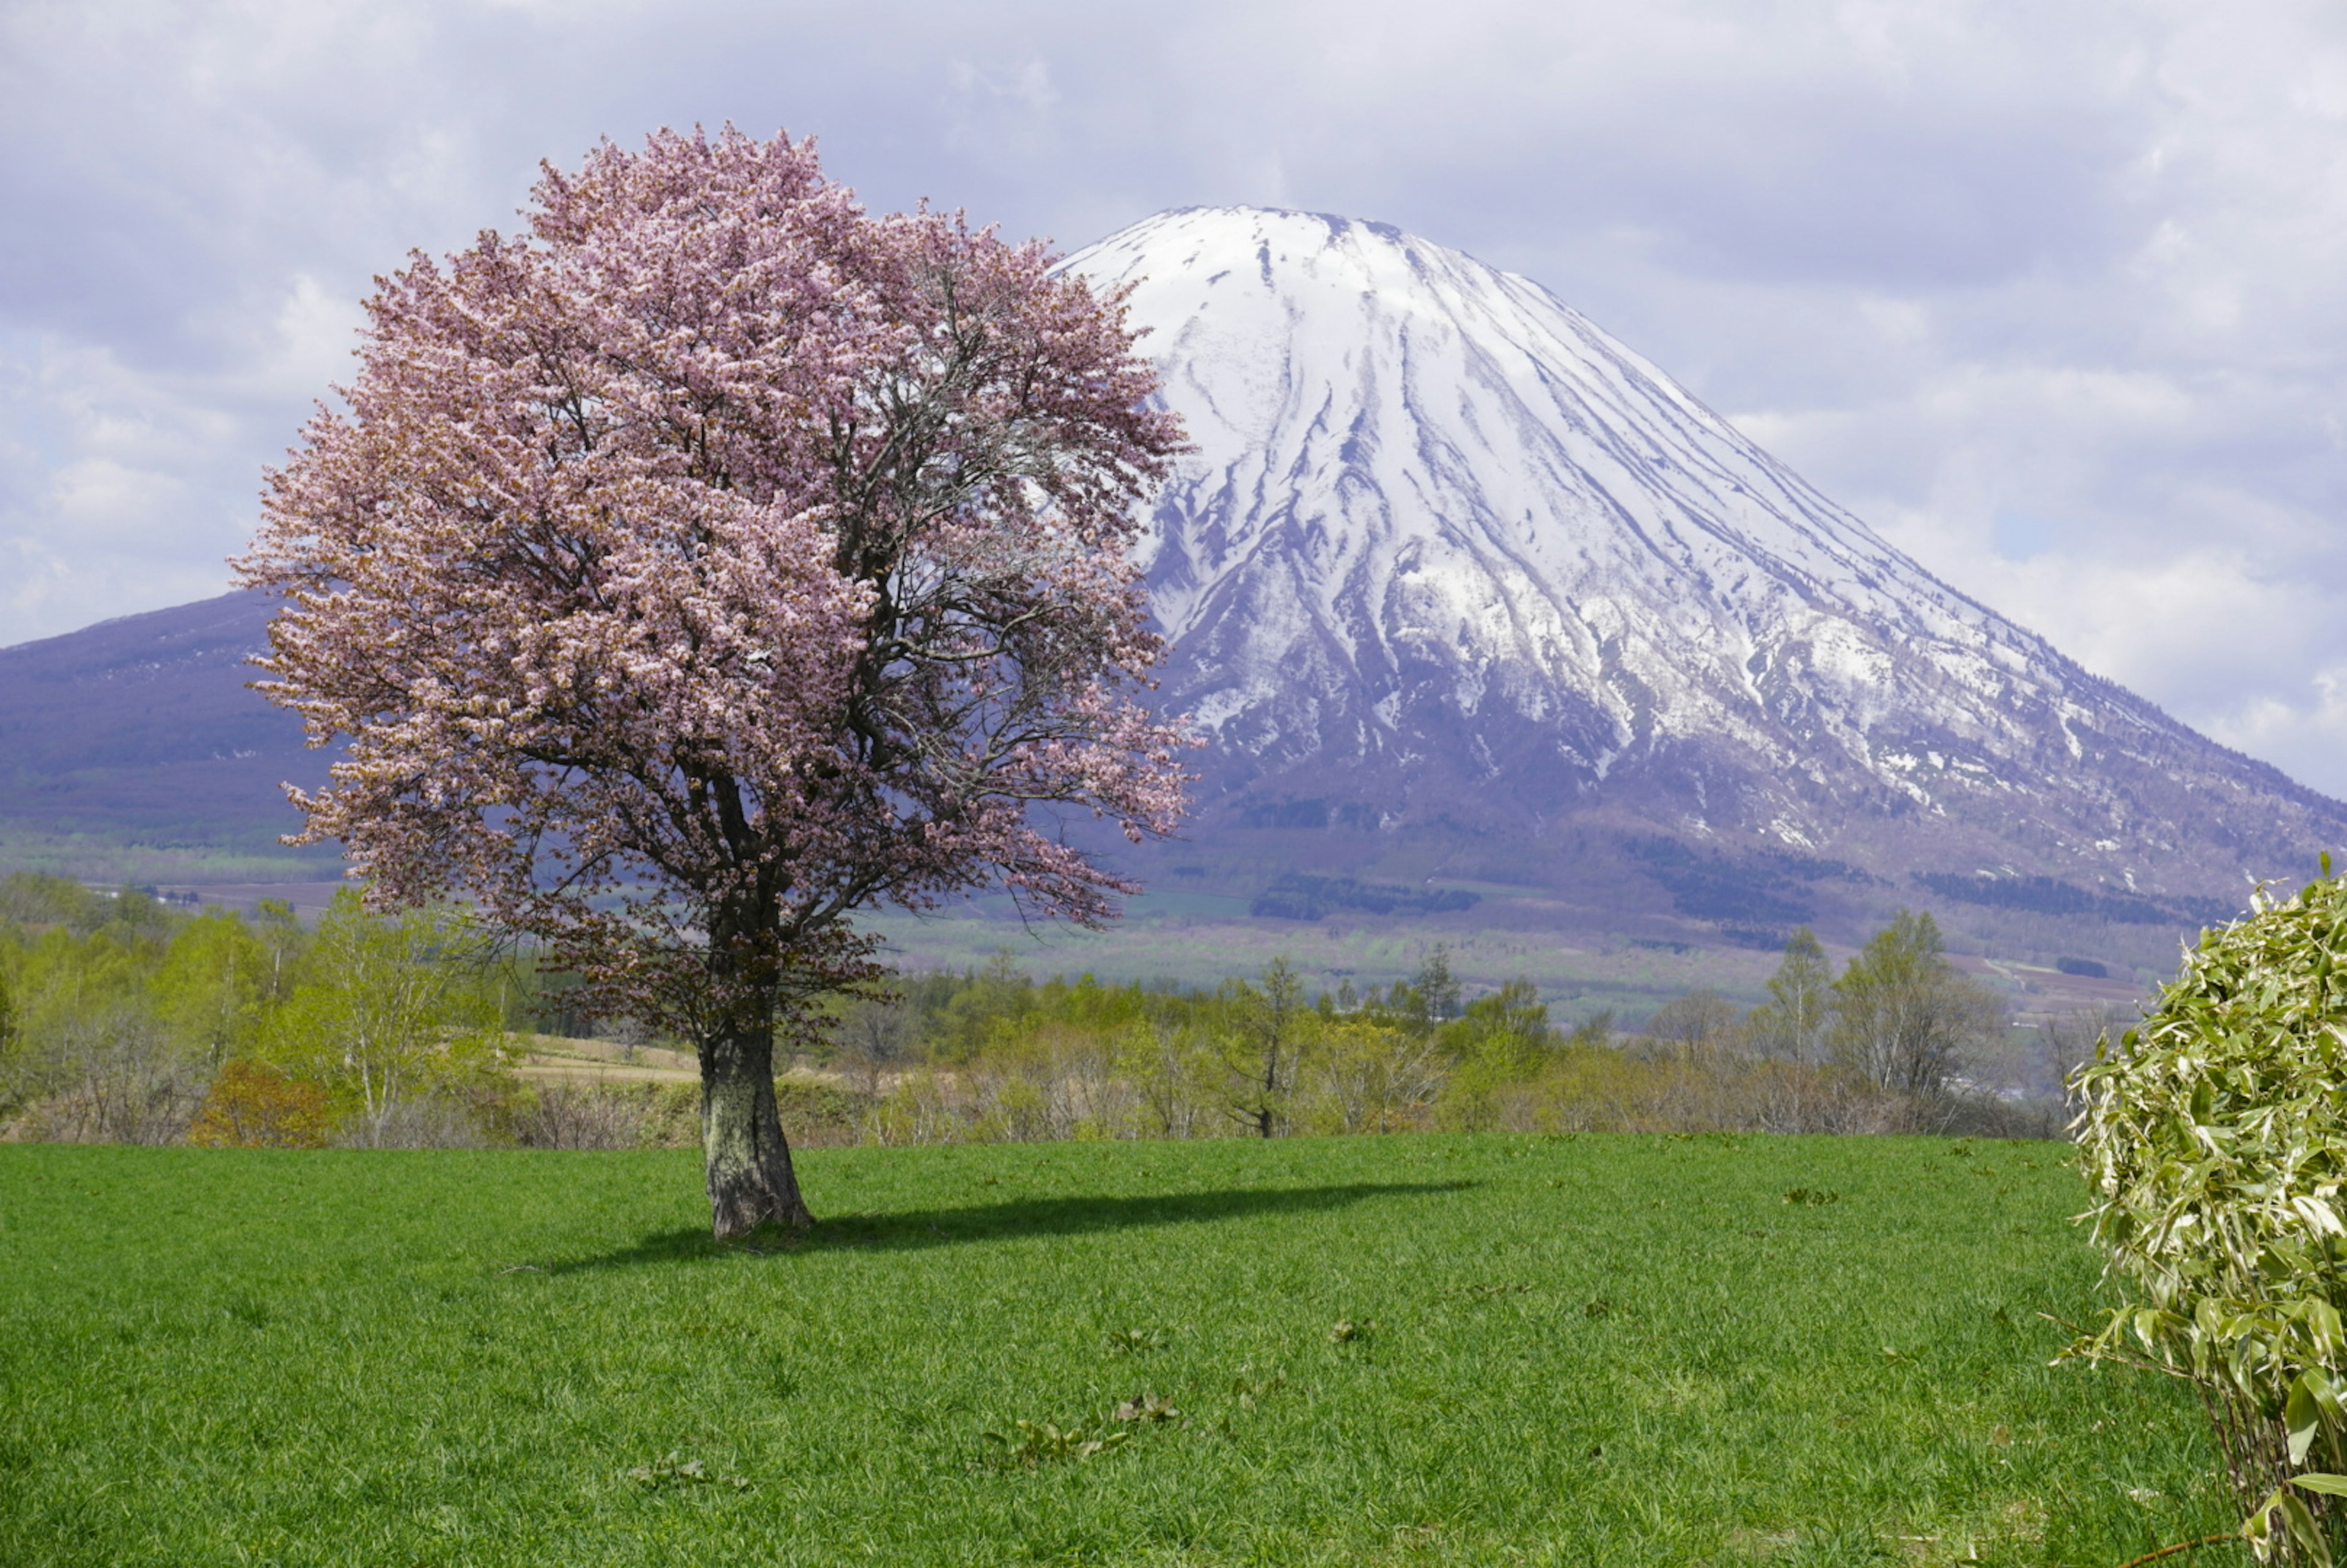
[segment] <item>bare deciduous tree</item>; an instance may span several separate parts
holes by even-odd
[[[848,1008],[836,1030],[844,1059],[867,1096],[877,1098],[889,1073],[900,1069],[910,1057],[918,1038],[919,1021],[916,1009],[901,997],[860,998]]]
[[[1742,1024],[1737,1009],[1716,991],[1701,987],[1664,1005],[1650,1020],[1644,1033],[1651,1043],[1648,1053],[1661,1059],[1690,1061],[1740,1048],[1743,1040]]]
[[[1433,1037],[1357,1016],[1331,1020],[1321,1028],[1316,1046],[1313,1077],[1326,1102],[1335,1112],[1335,1129],[1348,1133],[1392,1132],[1417,1123],[1417,1113],[1428,1105],[1444,1084],[1447,1068]]]
[[[1170,1138],[1187,1138],[1197,1134],[1203,1119],[1198,1090],[1210,1053],[1199,1030],[1163,1009],[1125,1032],[1119,1054],[1155,1134]]]

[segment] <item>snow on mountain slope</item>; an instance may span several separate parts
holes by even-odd
[[[1548,824],[1589,813],[1698,838],[1832,852],[1862,866],[1974,867],[2175,888],[2238,886],[2240,871],[2300,871],[2316,846],[2347,838],[2347,810],[2213,744],[1932,577],[1644,361],[1532,282],[1382,225],[1276,210],[1214,209],[1164,212],[1087,248],[1066,263],[1102,286],[1131,286],[1130,312],[1197,447],[1160,499],[1144,548],[1154,607],[1175,648],[1164,686],[1211,736],[1207,818],[1309,795],[1352,821]]]

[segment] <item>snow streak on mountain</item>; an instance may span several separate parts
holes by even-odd
[[[2307,870],[2315,846],[2347,839],[2347,810],[2214,744],[1932,577],[1648,364],[1532,282],[1382,225],[1276,210],[1213,209],[1159,214],[1082,251],[1067,263],[1103,286],[1132,285],[1131,312],[1198,449],[1162,497],[1145,550],[1154,607],[1176,650],[1164,689],[1212,737],[1205,818],[1553,834],[1566,819],[1733,846],[1832,856],[1877,870],[2065,877],[2146,891],[2233,890],[2242,873]]]

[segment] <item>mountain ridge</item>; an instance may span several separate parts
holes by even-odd
[[[1195,444],[1154,503],[1139,556],[1170,651],[1159,696],[1209,734],[1194,824],[1182,841],[1138,852],[1108,839],[1100,849],[1153,886],[1250,903],[1266,919],[1460,921],[1758,946],[1800,921],[1852,932],[1900,902],[1936,904],[2023,945],[2053,943],[2065,923],[2147,939],[2238,908],[2245,877],[2301,872],[2347,836],[2347,807],[2209,739],[1925,569],[1542,285],[1385,225],[1266,209],[1190,208],[1152,217],[1076,253],[1064,265],[1118,288]],[[322,783],[326,757],[302,747],[298,723],[244,687],[270,608],[258,595],[233,594],[0,651],[0,830],[159,838],[261,852],[296,823],[278,784]]]
[[[1076,253],[1064,264],[1106,288],[1131,287],[1127,308],[1195,446],[1158,499],[1141,556],[1173,651],[1162,686],[1214,738],[1201,802],[1211,834],[1313,800],[1329,815],[1404,834],[1490,827],[1553,842],[1559,819],[1756,851],[1772,846],[1850,859],[1905,886],[1913,874],[2046,876],[2194,901],[2239,888],[2241,876],[2298,870],[2347,834],[2347,807],[2208,739],[1929,572],[1540,284],[1387,226],[1272,209],[1193,208],[1153,216]]]
[[[262,650],[272,602],[247,591],[99,622],[77,631],[0,648],[0,833],[13,838],[128,840],[272,859],[313,860],[276,844],[277,835],[297,830],[301,820],[280,787],[287,780],[313,788],[325,782],[327,755],[304,747],[300,722],[247,688],[247,657]]]

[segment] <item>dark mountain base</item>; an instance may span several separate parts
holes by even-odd
[[[1470,974],[1546,976],[1560,996],[1635,1010],[1696,983],[1753,990],[1789,930],[1805,924],[1836,945],[1853,946],[1901,906],[1932,909],[1960,949],[2055,973],[2061,959],[2098,967],[2127,987],[2173,969],[2178,942],[2243,907],[2247,892],[2182,861],[2130,886],[2055,866],[2006,866],[2012,845],[1982,828],[1860,814],[1834,843],[1813,851],[1767,843],[1747,830],[1689,832],[1686,784],[1622,775],[1577,809],[1533,809],[1501,792],[1436,774],[1381,780],[1327,766],[1199,790],[1199,814],[1182,839],[1136,849],[1086,820],[1068,832],[1150,889],[1122,932],[1103,939],[1050,931],[1040,945],[1002,900],[980,901],[945,921],[879,918],[909,962],[964,962],[1008,947],[1021,964],[1203,981],[1254,968],[1273,951],[1309,952],[1326,979],[1382,983],[1411,971],[1433,941],[1462,948]],[[299,725],[247,688],[271,607],[257,596],[231,595],[0,651],[0,867],[45,869],[85,878],[232,890],[230,885],[325,884],[341,867],[332,850],[294,852],[276,841],[299,825],[280,784],[322,785],[327,759],[302,747]],[[2312,872],[2312,845],[2300,865],[2276,864],[2278,876]]]
[[[325,783],[327,758],[304,747],[299,723],[249,689],[249,656],[263,648],[272,603],[257,594],[234,595],[104,623],[68,635],[0,650],[0,862],[101,880],[195,881],[333,875],[341,862],[331,851],[291,851],[278,841],[301,825],[282,787],[286,781],[314,788]]]

